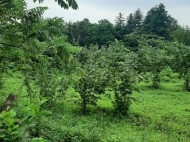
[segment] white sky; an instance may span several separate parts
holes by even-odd
[[[171,16],[176,19],[177,19],[179,24],[182,25],[189,25],[190,27],[190,0],[76,0],[79,6],[79,10],[71,10],[73,9],[66,10],[62,8],[60,8],[55,0],[44,0],[44,4],[35,3],[31,0],[25,0],[28,4],[28,8],[31,8],[39,6],[47,6],[49,9],[44,13],[44,17],[63,17],[66,22],[70,21],[69,20],[74,22],[78,20],[79,21],[83,20],[84,18],[88,18],[92,23],[96,23],[100,20],[103,19],[107,19],[111,22],[114,23],[114,21],[119,12],[123,13],[126,19],[129,14],[129,13],[133,13],[139,7],[145,16],[148,10],[149,10],[156,5],[163,3],[166,7],[166,9]]]

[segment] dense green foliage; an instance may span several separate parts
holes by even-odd
[[[108,19],[103,19],[93,25],[87,18],[81,21],[65,23],[63,19],[59,17],[43,19],[43,13],[49,8],[45,7],[40,7],[28,9],[25,1],[21,0],[3,0],[0,4],[0,102],[2,105],[8,94],[15,94],[17,98],[13,108],[0,111],[0,141],[6,142],[11,141],[16,141],[23,142],[30,141],[35,142],[58,141],[76,142],[125,141],[189,141],[190,137],[189,123],[188,119],[190,118],[189,112],[190,72],[190,47],[189,40],[190,36],[188,27],[182,27],[178,25],[176,20],[169,15],[165,9],[164,3],[154,7],[143,17],[142,11],[138,8],[134,13],[130,13],[126,20],[121,12],[116,18],[114,25]],[[75,0],[54,0],[62,7],[66,9],[70,7],[76,10],[78,6]],[[135,137],[126,134],[134,134]],[[41,3],[44,0],[37,0]]]

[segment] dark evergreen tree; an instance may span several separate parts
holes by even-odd
[[[127,20],[125,28],[125,35],[129,34],[133,32],[134,32],[135,28],[134,16],[131,12],[127,18]]]
[[[141,29],[143,21],[143,15],[142,11],[138,8],[135,12],[133,16],[134,25],[135,29],[133,29],[137,32],[139,32]]]
[[[143,31],[144,33],[157,35],[165,38],[168,39],[170,38],[170,33],[176,28],[177,22],[174,18],[171,17],[165,9],[165,5],[161,3],[157,6],[154,7],[149,11],[148,12],[143,23]]]
[[[122,16],[125,14],[120,13],[119,14],[116,18],[115,23],[115,38],[119,40],[123,40],[124,34],[125,22],[125,18]]]
[[[143,15],[140,9],[138,8],[134,13],[130,13],[128,17],[127,16],[127,20],[125,28],[125,35],[129,34],[133,32],[140,32],[142,26],[143,20]]]

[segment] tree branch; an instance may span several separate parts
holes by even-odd
[[[9,0],[5,1],[0,2],[0,5],[4,4],[9,2]]]

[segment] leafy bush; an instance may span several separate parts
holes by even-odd
[[[170,82],[173,78],[172,73],[173,75],[173,72],[171,68],[170,67],[166,67],[168,68],[163,69],[160,74],[160,77],[163,82]]]
[[[0,115],[0,140],[2,140],[6,142],[11,141],[25,141],[38,140],[34,137],[39,137],[38,132],[39,127],[38,125],[40,117],[46,114],[50,114],[51,113],[47,111],[43,111],[39,110],[41,109],[40,105],[42,105],[45,101],[42,101],[41,104],[39,105],[37,105],[26,100],[21,100],[18,105],[18,112],[12,109],[9,111],[3,111]],[[40,138],[42,142],[42,140],[44,139]]]
[[[16,112],[13,110],[11,110],[7,112],[5,111],[3,111],[0,115],[0,140],[7,141],[16,141],[18,138],[19,133],[17,129],[19,126],[20,125],[16,124],[15,123],[14,119],[15,121]]]

